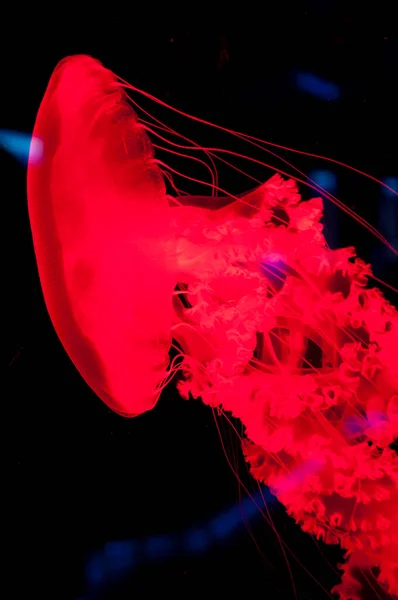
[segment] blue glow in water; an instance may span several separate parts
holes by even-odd
[[[184,548],[190,552],[194,553],[200,553],[205,551],[208,547],[210,545],[211,539],[207,532],[203,529],[199,528],[195,528],[187,532],[187,533],[184,537]]]
[[[34,138],[29,134],[22,132],[7,130],[0,130],[0,147],[1,147],[8,152],[24,165],[27,165],[29,157],[33,164],[39,163],[43,155],[43,144],[41,140],[37,138]]]
[[[338,182],[337,177],[334,172],[324,169],[317,169],[311,171],[307,176],[312,180],[318,185],[325,189],[327,191],[333,194],[336,191]]]
[[[298,89],[319,99],[327,101],[336,101],[340,99],[341,93],[339,86],[320,77],[310,72],[296,72],[294,75],[294,80]]]
[[[91,557],[86,566],[86,580],[88,587],[96,589],[108,585],[114,581],[117,581],[131,573],[137,565],[138,551],[137,543],[133,540],[124,540],[120,541],[114,541],[106,543],[103,550],[95,552]]]
[[[388,186],[393,190],[398,193],[398,177],[390,176],[391,177],[386,177],[383,181],[384,184]],[[389,196],[395,198],[398,203],[398,198],[392,191],[382,187],[382,193],[387,196]]]
[[[125,560],[126,558],[133,561],[137,553],[137,544],[132,540],[123,540],[119,541],[114,541],[105,543],[104,552],[105,557],[111,560],[116,561],[122,558]]]
[[[391,190],[381,187],[381,196],[379,202],[379,224],[381,231],[390,242],[392,237],[393,238],[398,236],[398,198]],[[394,190],[398,192],[398,178],[394,177],[386,177],[383,182],[384,183]]]
[[[284,261],[282,257],[278,255],[267,255],[260,263],[260,272],[269,282],[275,292],[278,292],[282,287],[286,279],[286,275],[290,273],[289,267]]]
[[[209,526],[212,536],[216,538],[223,538],[231,535],[236,528],[242,524],[242,513],[239,504],[226,511],[219,516],[213,519],[209,524]]]
[[[367,419],[369,426],[374,427],[380,426],[381,425],[388,420],[386,415],[381,412],[377,410],[368,410],[367,413]]]
[[[96,551],[90,558],[86,566],[85,572],[86,582],[89,588],[96,588],[102,586],[107,577],[107,574],[105,568],[105,563],[100,553]]]
[[[246,518],[251,520],[255,517],[261,516],[261,513],[259,509],[264,510],[264,503],[268,506],[276,501],[276,497],[272,495],[270,491],[266,486],[262,486],[252,497],[252,500],[250,497],[246,497],[243,501],[242,505],[243,507],[242,513]]]
[[[353,415],[348,417],[344,420],[344,432],[354,436],[362,434],[362,433],[365,428],[366,424],[366,420],[362,417],[357,416]]]
[[[238,527],[243,526],[246,519],[251,520],[255,517],[260,517],[263,511],[265,502],[269,506],[276,502],[276,498],[270,492],[266,486],[262,486],[254,495],[248,496],[241,502],[228,509],[208,522],[190,529],[182,533],[172,533],[168,535],[151,536],[142,540],[131,540],[113,541],[106,543],[102,551],[98,551],[93,554],[86,565],[86,579],[87,587],[95,593],[108,587],[130,575],[139,564],[146,561],[168,559],[181,552],[194,554],[203,553],[210,547],[213,542],[223,540],[233,535]],[[289,488],[299,483],[306,473],[316,471],[318,467],[317,461],[311,461],[286,478],[285,483]]]
[[[333,202],[327,199],[324,199],[324,216],[323,220],[324,226],[324,235],[328,245],[332,248],[336,248],[340,246],[339,224],[340,210]],[[316,169],[309,172],[308,177],[318,185],[331,194],[335,195],[338,187],[338,179],[334,172],[326,169]],[[321,189],[318,194],[322,194]]]
[[[380,187],[380,195],[378,205],[378,228],[392,246],[398,250],[398,196],[392,190],[398,193],[398,177],[390,176],[383,179],[383,183],[392,189],[387,189],[383,186]],[[383,274],[384,266],[389,263],[398,263],[398,257],[389,249],[385,246],[373,249],[373,264],[376,274]]]
[[[155,559],[155,560],[169,556],[173,553],[174,547],[174,543],[172,535],[159,535],[146,538],[144,546],[146,555],[151,559]]]
[[[344,429],[346,433],[354,435],[361,435],[366,429],[370,427],[374,428],[383,427],[383,423],[384,423],[388,420],[386,415],[381,412],[377,410],[369,410],[366,414],[366,418],[354,415],[347,417],[344,421]]]

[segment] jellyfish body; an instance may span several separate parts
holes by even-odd
[[[341,598],[359,598],[359,590],[352,573],[355,568],[379,567],[379,579],[391,593],[398,594],[398,460],[390,445],[398,435],[398,313],[377,288],[367,288],[372,269],[356,257],[353,247],[332,251],[326,244],[321,223],[323,204],[320,198],[302,202],[296,182],[276,175],[248,194],[221,198],[183,196],[168,198],[159,164],[154,162],[151,143],[113,75],[93,59],[73,56],[56,69],[41,107],[34,133],[44,141],[43,163],[29,166],[28,181],[29,209],[40,277],[49,313],[64,346],[87,382],[111,408],[133,416],[153,406],[166,373],[167,355],[173,337],[182,349],[180,395],[195,398],[239,417],[245,427],[244,451],[254,477],[268,485],[305,531],[343,547],[349,553],[339,589]],[[287,475],[301,472],[297,486]]]
[[[43,142],[43,156],[41,162],[31,161],[28,167],[28,204],[35,251],[44,298],[55,329],[74,364],[87,382],[106,404],[119,413],[136,415],[152,407],[159,395],[157,388],[165,378],[171,337],[172,308],[170,270],[164,266],[171,256],[166,254],[169,239],[167,202],[162,174],[154,162],[151,144],[144,130],[140,127],[133,109],[128,105],[112,73],[95,60],[84,55],[64,59],[55,69],[40,107],[34,130],[34,138]]]

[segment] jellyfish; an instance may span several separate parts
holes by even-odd
[[[254,479],[267,485],[305,532],[331,543],[339,543],[346,553],[341,582],[335,589],[342,599],[360,598],[360,586],[354,571],[377,569],[377,580],[392,594],[398,595],[398,459],[392,445],[398,434],[398,312],[378,288],[370,285],[373,277],[371,267],[356,256],[354,247],[330,249],[322,232],[323,198],[302,199],[297,184],[309,182],[297,168],[294,177],[280,170],[243,194],[230,194],[219,181],[215,164],[218,159],[233,168],[237,151],[200,146],[142,110],[127,92],[138,91],[89,56],[74,56],[62,60],[53,73],[35,122],[34,138],[43,141],[42,159],[28,164],[28,202],[33,241],[44,298],[56,332],[74,364],[90,387],[112,409],[125,416],[136,416],[152,408],[169,380],[178,372],[180,376],[177,386],[182,398],[201,399],[205,404],[241,420],[245,431],[242,448]],[[198,181],[157,159],[153,150],[159,147],[177,156],[186,154],[209,170],[208,195],[194,196],[177,188],[174,175]],[[270,153],[275,149],[258,139],[227,130],[229,134]],[[310,181],[309,186],[349,212],[336,198]],[[268,167],[262,160],[240,155],[244,159]],[[289,474],[302,473],[296,484]],[[169,350],[177,347],[177,355],[170,359]],[[375,229],[362,220],[362,224],[381,237]]]

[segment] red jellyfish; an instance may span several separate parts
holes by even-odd
[[[131,87],[91,58],[80,56],[65,59],[55,70],[39,112],[33,135],[43,141],[44,155],[41,164],[30,163],[28,171],[29,210],[40,277],[47,307],[62,343],[88,384],[112,409],[127,415],[137,415],[154,405],[166,380],[179,368],[183,376],[177,387],[184,398],[192,397],[241,419],[245,429],[243,448],[254,478],[267,484],[305,531],[330,543],[339,543],[347,553],[341,582],[335,590],[343,600],[361,598],[360,584],[355,577],[356,568],[368,574],[376,567],[378,581],[392,594],[398,594],[398,458],[391,446],[398,434],[398,313],[377,288],[367,286],[372,276],[371,267],[356,257],[354,248],[329,249],[320,224],[324,203],[318,198],[303,202],[297,188],[298,177],[283,179],[280,172],[245,196],[232,196],[219,186],[215,164],[218,160],[239,171],[229,158],[251,158],[221,148],[202,148],[147,114],[139,120],[124,91]],[[182,175],[154,158],[148,135],[173,155],[186,155],[203,164],[196,154],[203,151],[210,164],[212,197],[166,194],[165,178],[176,191],[172,175]],[[180,345],[180,362],[167,367],[172,338]],[[269,152],[267,142],[228,131],[243,141]],[[341,206],[338,200],[323,190],[323,195]]]

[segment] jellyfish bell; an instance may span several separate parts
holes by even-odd
[[[33,137],[43,142],[43,156],[40,162],[31,160],[28,165],[28,208],[41,285],[49,314],[59,338],[81,375],[100,398],[115,411],[128,416],[137,415],[151,408],[158,399],[162,382],[166,376],[171,339],[173,279],[169,265],[172,260],[169,225],[169,210],[162,174],[154,161],[151,144],[132,107],[128,105],[114,75],[95,60],[86,56],[73,56],[63,60],[54,71],[38,112]]]

